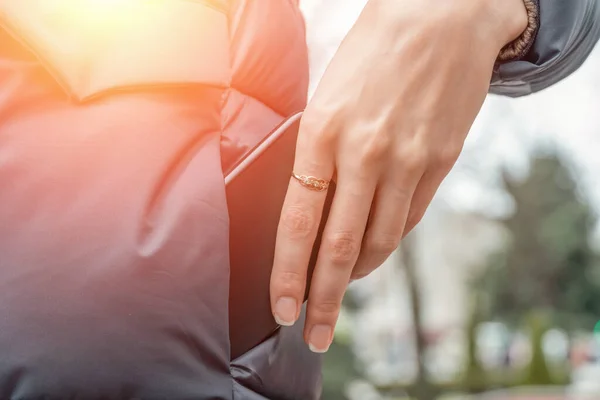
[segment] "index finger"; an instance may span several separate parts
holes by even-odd
[[[290,182],[283,206],[277,234],[273,268],[271,277],[270,290],[272,312],[277,323],[286,326],[293,325],[298,318],[305,291],[308,266],[328,191],[311,189],[309,183],[312,179],[328,181],[332,178],[334,171],[333,153],[324,138],[312,134],[301,124],[297,144],[294,171],[298,179],[290,176]]]

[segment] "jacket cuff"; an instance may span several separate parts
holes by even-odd
[[[524,2],[528,17],[528,24],[526,29],[518,38],[507,45],[502,49],[498,57],[498,62],[505,62],[514,61],[523,58],[530,50],[535,40],[538,31],[539,23],[539,0],[524,0]]]
[[[526,95],[542,90],[565,78],[579,68],[587,58],[600,38],[600,0],[539,0],[538,16],[539,24],[536,36],[527,53],[517,59],[507,62],[498,62],[494,69],[490,87],[491,93],[515,97]]]

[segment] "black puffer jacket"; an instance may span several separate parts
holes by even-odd
[[[142,1],[52,0],[0,0],[0,398],[17,400],[118,399],[317,399],[320,387],[319,357],[308,351],[297,328],[283,330],[238,359],[230,361],[228,330],[228,221],[221,165],[235,147],[252,145],[280,121],[305,106],[308,77],[303,21],[295,0],[196,0]],[[491,92],[520,96],[544,88],[575,70],[589,53],[600,33],[600,8],[595,0],[541,0],[541,27],[536,44],[524,60],[501,65],[494,75]]]

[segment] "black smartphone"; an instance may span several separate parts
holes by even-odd
[[[272,335],[278,328],[271,311],[269,294],[271,270],[273,265],[276,236],[282,208],[292,172],[301,113],[287,119],[263,139],[259,144],[249,151],[225,173],[226,190],[230,221],[230,282],[229,305],[229,328],[232,360],[248,351]],[[308,280],[305,295],[306,299],[320,244],[323,230],[328,216],[336,186],[333,181],[329,188],[319,229],[308,267]]]

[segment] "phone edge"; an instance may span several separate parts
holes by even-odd
[[[238,162],[225,177],[225,185],[227,186],[261,155],[268,148],[286,132],[288,128],[301,119],[303,112],[298,112],[285,120],[244,156],[241,161]]]

